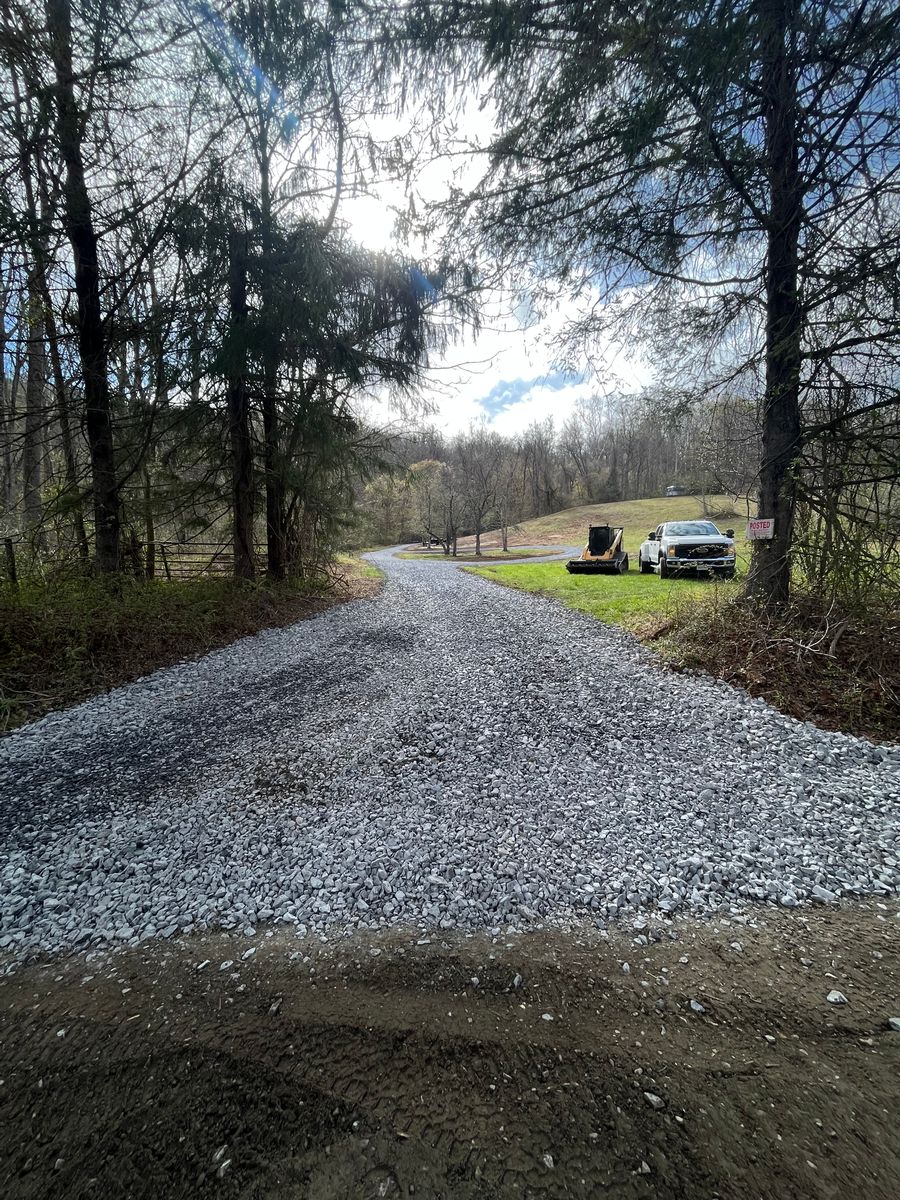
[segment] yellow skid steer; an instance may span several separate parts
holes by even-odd
[[[629,567],[628,556],[623,547],[623,528],[615,528],[607,525],[590,527],[587,545],[579,558],[569,560],[566,565],[567,571],[571,573],[620,574],[628,571]]]

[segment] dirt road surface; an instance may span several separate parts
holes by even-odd
[[[856,1198],[894,1200],[900,1192],[900,1035],[886,1025],[900,998],[897,924],[892,910],[873,904],[851,909],[772,913],[759,927],[685,922],[648,934],[662,939],[641,946],[625,933],[427,938],[405,930],[324,945],[276,934],[246,943],[209,935],[112,954],[32,965],[0,981],[0,1159],[3,1196],[13,1200],[72,1200],[83,1197],[355,1200],[382,1197],[489,1197]],[[831,990],[841,990],[848,1004],[829,1004]]]
[[[900,1060],[897,893],[900,876],[897,750],[815,730],[713,681],[668,674],[623,634],[544,600],[495,587],[448,566],[379,557],[388,578],[381,596],[170,669],[17,731],[0,748],[0,1200],[325,1200],[625,1197],[635,1200],[895,1200],[900,1194]]]

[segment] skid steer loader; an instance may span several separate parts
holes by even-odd
[[[567,571],[571,573],[617,574],[627,572],[629,567],[628,556],[623,547],[623,528],[604,526],[590,526],[587,545],[579,558],[569,560],[566,565]]]

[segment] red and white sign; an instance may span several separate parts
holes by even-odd
[[[749,521],[747,528],[747,540],[756,540],[771,539],[774,535],[774,519],[754,519]]]

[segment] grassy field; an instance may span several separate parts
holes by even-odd
[[[468,568],[473,572],[506,586],[555,598],[572,608],[586,613],[602,621],[621,626],[641,636],[658,636],[677,618],[680,608],[716,593],[726,597],[735,594],[738,582],[681,578],[660,580],[655,574],[643,575],[634,569],[623,575],[570,575],[562,562]]]
[[[715,593],[724,597],[734,595],[739,581],[699,580],[685,577],[662,580],[655,574],[643,575],[637,570],[638,548],[650,530],[662,521],[703,518],[703,507],[698,497],[686,496],[583,506],[527,521],[510,534],[510,543],[573,545],[586,542],[588,526],[598,524],[622,526],[632,569],[625,575],[569,575],[563,563],[550,563],[488,566],[475,572],[506,586],[557,598],[570,607],[643,636],[655,637],[675,622],[680,608]],[[716,522],[720,528],[733,527],[737,535],[739,573],[747,558],[743,529],[747,519],[747,504],[738,509],[730,496],[707,496],[706,517]],[[482,543],[490,545],[496,535],[487,535]],[[465,538],[460,547],[471,542]]]
[[[733,526],[741,540],[748,516],[747,501],[737,501],[726,495],[714,495],[706,497],[706,513],[699,498],[692,496],[640,500],[581,506],[530,520],[510,529],[509,545],[574,545],[585,543],[589,525],[606,524],[625,527],[625,547],[636,561],[637,550],[649,530],[664,521],[701,518],[705,516],[723,527]],[[482,547],[495,549],[500,543],[499,531],[493,531],[482,536]],[[474,545],[474,537],[460,539],[459,551],[469,551]]]

